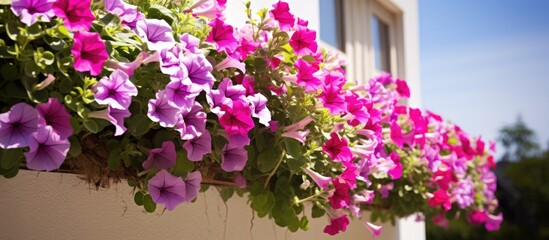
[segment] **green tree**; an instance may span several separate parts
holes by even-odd
[[[517,161],[524,158],[533,156],[539,153],[540,148],[536,140],[535,133],[525,124],[520,116],[518,116],[517,121],[513,124],[503,127],[500,131],[499,142],[504,146],[505,152],[503,156],[503,160]]]

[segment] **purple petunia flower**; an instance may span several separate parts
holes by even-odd
[[[253,109],[252,116],[259,119],[259,122],[264,125],[268,127],[271,120],[271,113],[267,107],[266,105],[267,103],[267,98],[260,93],[256,93],[255,95],[247,97],[248,101],[252,104]]]
[[[200,171],[195,171],[188,173],[188,174],[185,180],[184,180],[186,188],[186,198],[185,202],[189,202],[193,200],[197,196],[201,186],[202,179],[202,175]]]
[[[199,39],[196,37],[187,33],[184,33],[184,34],[180,36],[181,46],[186,49],[190,52],[194,54],[202,54],[202,50],[199,48],[200,44],[200,39]]]
[[[217,47],[217,51],[220,52],[224,51],[228,53],[234,52],[238,46],[238,42],[235,37],[233,33],[234,31],[232,26],[223,22],[220,18],[216,18],[211,20],[208,25],[213,28],[212,29],[206,39],[205,42],[215,43]]]
[[[50,22],[50,19],[55,15],[52,9],[53,4],[57,0],[43,0],[39,1],[35,0],[13,0],[11,4],[11,10],[15,15],[20,17],[20,21],[24,23],[28,26],[32,25],[39,20],[43,22]]]
[[[164,20],[152,19],[144,19],[138,21],[136,25],[136,31],[137,35],[147,42],[147,45],[150,50],[157,51],[164,49],[169,49],[175,46],[175,41],[172,34],[172,29],[170,25]]]
[[[25,147],[29,145],[31,134],[37,131],[39,127],[43,125],[43,120],[41,119],[38,111],[26,103],[17,103],[11,107],[9,111],[4,113],[0,114],[0,147],[5,149]]]
[[[74,70],[81,72],[90,71],[91,76],[96,76],[100,74],[102,70],[103,66],[105,62],[109,56],[106,50],[105,42],[101,39],[99,34],[95,32],[83,32],[79,31],[74,34],[74,42],[70,52],[74,55]]]
[[[213,86],[215,79],[211,73],[213,68],[209,61],[201,54],[188,54],[181,59],[181,63],[187,68],[188,72],[188,76],[191,81],[201,87],[205,92],[209,93]]]
[[[91,0],[57,0],[53,5],[53,10],[56,16],[60,18],[64,19],[64,23],[67,28],[72,31],[88,31],[90,28],[95,17],[91,9]],[[91,44],[95,43],[92,40],[90,43]]]
[[[96,118],[103,119],[108,121],[116,127],[114,136],[119,136],[123,134],[127,129],[124,125],[124,119],[130,116],[131,116],[131,114],[128,109],[121,110],[119,109],[115,109],[110,106],[107,107],[109,108],[102,110],[88,113],[88,116],[92,118]]]
[[[166,169],[170,168],[174,166],[176,161],[176,152],[174,143],[171,141],[164,141],[161,148],[156,148],[149,151],[148,158],[144,161],[142,165],[144,169],[154,169],[152,168],[161,169]]]
[[[195,99],[202,90],[198,85],[192,84],[189,79],[188,82],[177,80],[176,81],[172,81],[166,85],[165,92],[166,96],[171,103],[176,106],[180,108],[192,108]]]
[[[222,159],[221,166],[222,169],[227,172],[242,171],[245,166],[248,159],[248,154],[244,147],[240,146],[235,146],[230,143],[224,146],[222,150],[222,154],[221,159]]]
[[[181,112],[181,116],[180,120],[176,125],[175,129],[180,132],[181,140],[189,140],[198,137],[203,134],[206,130],[206,113],[202,111],[203,109],[202,105],[195,101],[191,108],[183,108]]]
[[[138,16],[138,14],[137,7],[132,5],[128,4],[122,0],[105,0],[104,3],[105,9],[106,11],[115,15],[118,15],[123,22],[129,23],[135,21]]]
[[[26,158],[27,168],[35,170],[42,170],[51,171],[59,168],[65,159],[70,147],[70,142],[66,139],[61,139],[53,130],[51,126],[43,126],[31,135],[29,139],[29,152],[24,153]]]
[[[187,152],[187,156],[189,160],[194,161],[200,161],[202,160],[204,155],[207,154],[211,153],[212,148],[211,147],[211,137],[209,132],[205,131],[201,136],[187,141],[183,144],[183,149],[184,147]]]
[[[181,50],[179,46],[174,46],[173,48],[169,49],[166,48],[159,51],[159,58],[160,68],[161,72],[168,75],[172,78],[178,78],[176,77],[182,78],[177,80],[182,80],[188,78],[188,72],[185,66],[181,65],[179,57]]]
[[[98,82],[96,86],[95,97],[95,101],[100,104],[108,105],[114,108],[123,110],[128,108],[131,104],[131,100],[132,96],[137,96],[138,91],[134,84],[130,81],[128,75],[124,71],[120,70],[115,70],[108,78],[104,77]]]
[[[73,133],[73,129],[70,123],[71,115],[67,111],[64,105],[56,98],[49,98],[47,103],[41,103],[36,106],[36,109],[42,118],[45,124],[51,126],[56,133],[63,139],[68,138]]]
[[[165,127],[173,127],[179,120],[180,113],[180,109],[170,104],[164,90],[160,90],[156,95],[156,99],[149,100],[148,105],[148,111],[147,115],[151,120],[155,122],[159,122],[160,126]]]
[[[154,202],[158,204],[164,204],[166,208],[170,211],[174,209],[178,205],[186,201],[186,185],[181,177],[174,176],[165,170],[163,169],[148,181],[148,190]]]

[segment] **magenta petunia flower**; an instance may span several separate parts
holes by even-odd
[[[200,171],[195,171],[188,173],[186,179],[184,180],[186,188],[186,198],[185,202],[189,202],[193,200],[197,196],[201,186],[202,179],[202,175]]]
[[[295,62],[294,66],[295,66],[298,72],[296,78],[297,76],[297,84],[304,87],[307,92],[315,91],[319,88],[322,83],[320,79],[316,76],[314,74],[318,69],[313,66],[302,59],[300,59]]]
[[[410,96],[410,90],[408,86],[406,81],[397,78],[396,80],[396,84],[397,86],[396,90],[399,94],[401,97],[405,98],[409,98]]]
[[[71,115],[67,111],[64,105],[56,98],[49,98],[47,103],[43,103],[37,104],[36,109],[41,116],[45,123],[45,125],[48,125],[52,127],[54,132],[58,134],[61,139],[65,139],[69,137],[73,133],[73,129],[70,123]]]
[[[144,161],[142,165],[144,169],[166,169],[170,168],[174,166],[176,161],[176,152],[174,143],[171,141],[164,141],[161,148],[155,148],[150,150],[149,153],[148,158]]]
[[[74,69],[80,72],[90,71],[91,76],[96,76],[100,74],[102,70],[103,65],[108,58],[109,57],[106,48],[104,41],[101,39],[99,34],[95,32],[85,32],[79,31],[74,34],[74,42],[70,52],[74,55]]]
[[[224,110],[219,120],[220,124],[222,125],[226,132],[228,136],[235,135],[240,135],[247,136],[249,131],[254,127],[254,123],[251,117],[251,110],[249,106],[245,103],[241,101],[234,101],[232,107],[224,106],[222,110]]]
[[[0,114],[0,147],[6,149],[26,147],[29,146],[29,141],[31,141],[31,134],[35,132],[43,125],[43,121],[40,117],[39,112],[31,106],[22,102],[23,103],[18,103],[12,106],[8,112]]]
[[[347,215],[343,214],[343,215],[333,218],[330,218],[330,224],[325,227],[323,232],[333,236],[334,235],[338,234],[340,232],[344,232],[349,224],[350,223],[349,219]]]
[[[24,23],[28,26],[32,25],[39,20],[43,22],[50,22],[50,19],[54,16],[54,12],[51,8],[56,0],[13,0],[11,4],[11,9],[14,14],[20,17],[20,21]]]
[[[185,183],[181,177],[174,176],[169,173],[166,170],[162,169],[153,177],[149,180],[148,185],[148,190],[154,202],[158,204],[163,204],[170,211],[174,209],[178,205],[186,201],[187,199],[186,192],[187,192]]]
[[[209,61],[205,58],[203,54],[188,54],[181,59],[181,63],[187,68],[188,72],[188,76],[191,81],[201,87],[205,92],[209,93],[213,86],[214,85],[215,79],[211,73],[213,68]]]
[[[180,112],[179,108],[170,104],[164,90],[160,90],[156,95],[156,99],[149,100],[148,105],[148,111],[147,115],[152,121],[157,122],[163,127],[173,127],[179,120]]]
[[[290,45],[295,52],[296,55],[301,56],[317,53],[316,52],[318,48],[318,45],[316,41],[316,31],[310,29],[306,27],[299,26],[296,30],[292,35],[289,41]]]
[[[403,143],[404,141],[402,131],[400,126],[396,121],[392,123],[390,127],[390,134],[391,140],[401,148],[403,147]]]
[[[132,96],[137,96],[138,91],[134,84],[130,81],[128,75],[121,70],[114,70],[108,78],[104,77],[97,83],[96,87],[95,96],[95,100],[97,103],[111,106],[113,108],[122,110],[126,109],[130,106],[131,102]]]
[[[340,88],[334,85],[327,85],[329,86],[325,86],[322,92],[318,97],[323,103],[324,107],[328,109],[332,115],[339,115],[345,113],[347,107],[346,104],[344,96],[341,92],[340,94]]]
[[[65,25],[69,30],[74,31],[87,31],[91,28],[92,23],[95,19],[90,6],[92,0],[57,0],[53,5],[53,10],[56,16],[63,19]],[[93,41],[88,42],[92,44],[95,42]]]
[[[187,156],[189,160],[194,161],[200,161],[202,160],[204,155],[211,153],[212,148],[211,147],[211,137],[209,132],[205,131],[202,135],[196,138],[186,141],[183,145],[183,149],[184,147],[187,152]]]
[[[260,123],[268,127],[271,120],[271,113],[269,109],[267,107],[267,98],[260,93],[255,94],[247,97],[248,101],[252,104],[253,109],[252,116],[258,119]]]
[[[371,232],[373,238],[377,237],[381,234],[382,228],[384,226],[379,225],[375,225],[370,222],[366,221],[367,222],[361,221],[366,228]]]
[[[480,224],[485,223],[488,217],[487,213],[483,211],[481,211],[475,210],[469,214],[467,219],[468,219],[470,223],[477,225]]]
[[[224,52],[230,53],[234,52],[238,46],[238,42],[235,37],[233,33],[234,33],[233,27],[231,25],[227,24],[218,18],[214,18],[208,24],[212,29],[207,37],[205,41],[216,44],[217,50],[219,52],[226,51]]]
[[[154,19],[144,19],[137,21],[136,30],[137,35],[147,42],[148,50],[158,51],[164,49],[170,49],[175,46],[175,40],[174,40],[171,26],[164,20]]]
[[[220,62],[215,66],[215,70],[220,71],[227,68],[235,68],[239,70],[243,73],[245,74],[246,72],[245,65],[246,64],[230,56],[227,56],[225,59]]]
[[[387,172],[392,179],[395,180],[401,178],[402,174],[403,167],[401,163],[400,162],[400,157],[396,152],[392,152],[389,156],[390,159],[394,161],[395,167],[390,170]]]
[[[195,101],[190,108],[182,108],[180,121],[176,124],[175,129],[180,132],[181,140],[189,140],[198,137],[203,134],[206,130],[206,118],[207,116],[205,112],[203,112],[203,108],[201,104]]]
[[[446,211],[450,210],[452,207],[452,205],[450,201],[450,197],[446,191],[442,189],[440,189],[433,192],[433,197],[430,198],[428,202],[428,204],[432,207],[440,206],[442,205]]]
[[[280,135],[283,137],[292,138],[298,141],[303,144],[305,144],[306,140],[306,136],[311,132],[309,131],[311,130],[307,129],[303,131],[299,131],[295,130],[285,132]]]
[[[500,227],[501,224],[503,220],[503,216],[501,212],[497,215],[487,214],[486,222],[485,223],[485,227],[487,231],[497,231]]]
[[[115,132],[114,136],[119,136],[123,134],[127,129],[124,125],[124,119],[130,116],[131,116],[131,114],[128,109],[124,109],[122,110],[113,108],[109,105],[106,109],[98,111],[96,111],[88,113],[88,116],[92,118],[104,119],[104,120],[108,121],[115,126]]]
[[[333,178],[324,176],[308,168],[303,168],[304,172],[311,177],[312,180],[321,188],[325,190],[329,190],[329,185]]]
[[[331,138],[327,141],[326,141],[322,147],[323,150],[330,156],[333,161],[340,162],[348,162],[352,160],[352,154],[348,146],[348,142],[346,138],[340,138],[338,134],[334,132],[330,133]]]
[[[196,97],[203,90],[199,86],[191,83],[189,79],[187,84],[186,82],[179,80],[175,80],[177,81],[172,81],[166,85],[165,92],[166,96],[171,103],[176,106],[180,108],[190,108],[192,107]]]
[[[51,126],[43,126],[29,136],[29,152],[24,153],[26,160],[26,164],[29,169],[51,171],[59,168],[65,159],[70,147],[70,142],[66,139],[61,139],[53,130]]]
[[[221,157],[221,167],[224,171],[228,172],[241,171],[245,166],[248,159],[248,154],[246,150],[245,150],[243,146],[235,146],[230,143],[224,146],[222,150]]]
[[[331,192],[328,198],[329,201],[332,208],[335,209],[348,208],[350,204],[351,199],[350,194],[350,190],[348,185],[344,180],[340,178],[335,178],[337,179],[332,180],[332,182],[335,188],[335,190]]]
[[[105,10],[108,12],[118,16],[124,22],[129,23],[135,21],[138,16],[137,6],[132,5],[127,3],[122,0],[104,0],[104,2]]]
[[[288,31],[293,28],[293,27],[295,23],[295,19],[294,15],[290,13],[290,9],[288,3],[280,1],[272,5],[274,9],[270,10],[269,13],[273,19],[274,18],[279,24],[279,28],[283,31]]]

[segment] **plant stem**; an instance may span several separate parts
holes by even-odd
[[[264,187],[265,188],[267,187],[269,182],[271,178],[275,173],[279,167],[281,163],[284,158],[285,154],[285,151],[283,150],[279,160],[278,160],[277,164],[270,173],[267,178],[265,182]]]

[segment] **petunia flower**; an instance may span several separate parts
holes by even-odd
[[[501,212],[497,215],[487,214],[485,225],[486,230],[491,231],[497,231],[500,227],[501,224],[503,220],[503,216]]]
[[[214,18],[219,17],[223,18],[223,13],[226,7],[224,1],[214,0],[201,0],[203,1],[198,1],[194,3],[191,7],[193,16],[203,16],[209,18]]]
[[[225,22],[218,18],[213,18],[208,24],[212,29],[207,37],[205,41],[210,43],[214,43],[217,47],[217,51],[220,52],[224,51],[228,53],[234,52],[238,46],[238,42],[235,37],[233,33],[234,32],[233,27]]]
[[[162,148],[155,148],[149,151],[148,158],[144,161],[142,165],[144,169],[154,169],[152,168],[161,169],[166,169],[170,168],[174,166],[176,161],[176,152],[174,143],[171,141],[166,141],[162,143]]]
[[[164,204],[166,208],[170,211],[174,209],[178,205],[186,201],[187,200],[186,191],[186,185],[181,177],[174,176],[169,173],[166,170],[162,169],[153,177],[148,181],[148,191],[152,198],[153,202],[160,204]]]
[[[285,127],[283,128],[284,132],[300,130],[302,129],[314,120],[311,116],[308,116],[298,122],[292,124]]]
[[[167,99],[176,106],[180,108],[190,108],[192,107],[196,97],[202,90],[198,85],[192,84],[189,79],[187,84],[186,81],[176,80],[172,81],[166,85],[165,92]]]
[[[195,171],[188,173],[186,179],[184,180],[186,188],[186,198],[185,202],[189,202],[193,200],[197,196],[201,186],[202,179],[202,175],[200,171]]]
[[[322,102],[324,107],[328,109],[332,115],[339,115],[345,113],[347,107],[346,104],[344,95],[340,92],[340,88],[334,85],[329,85],[324,87],[322,92],[318,97]]]
[[[175,46],[171,48],[165,48],[158,51],[160,68],[161,72],[165,74],[170,75],[170,78],[180,78],[176,80],[183,80],[188,78],[188,72],[185,66],[182,66],[179,58],[181,47]]]
[[[333,161],[340,162],[348,162],[352,160],[352,155],[351,151],[348,146],[348,142],[346,138],[340,138],[338,134],[334,132],[333,131],[330,135],[331,138],[323,144],[322,148],[326,154],[327,153],[330,156]]]
[[[220,71],[227,68],[235,68],[239,70],[243,73],[245,74],[246,72],[245,65],[246,64],[230,56],[227,56],[225,59],[220,62],[215,66],[215,70]]]
[[[318,45],[316,39],[316,31],[310,29],[306,27],[298,26],[296,30],[292,35],[289,41],[289,44],[292,48],[297,56],[303,56],[312,54],[316,52],[318,48]]]
[[[104,6],[106,11],[112,14],[119,16],[119,17],[122,21],[127,23],[135,21],[138,15],[138,13],[137,6],[132,5],[127,3],[122,0],[104,0]]]
[[[294,66],[295,66],[298,72],[297,73],[297,84],[305,88],[305,90],[310,92],[318,90],[322,82],[321,81],[314,73],[318,70],[317,68],[303,60],[304,59],[300,59],[295,62]]]
[[[74,34],[74,42],[71,51],[74,57],[74,67],[76,71],[82,72],[89,71],[92,76],[96,76],[100,74],[102,70],[103,65],[108,58],[109,57],[106,48],[104,41],[101,39],[99,34],[95,32],[87,32],[79,31]]]
[[[43,22],[50,22],[50,20],[54,15],[52,8],[53,5],[56,0],[43,0],[39,1],[35,0],[13,0],[11,3],[11,10],[16,16],[20,17],[20,21],[24,23],[28,26],[32,25],[39,20]]]
[[[347,215],[343,214],[343,215],[333,218],[330,217],[330,224],[329,224],[324,228],[323,232],[333,236],[334,235],[338,234],[340,232],[344,232],[349,224],[350,223],[349,219]]]
[[[64,23],[68,30],[75,31],[88,31],[90,28],[95,18],[91,9],[91,0],[57,0],[53,5],[53,10],[56,16],[63,19]],[[92,40],[88,43],[92,44],[95,42]]]
[[[47,103],[43,103],[37,104],[36,109],[40,115],[45,124],[51,126],[54,132],[58,134],[61,139],[65,139],[69,137],[73,133],[73,129],[70,123],[71,115],[67,111],[64,105],[56,98],[49,98]]]
[[[404,141],[401,128],[399,124],[396,121],[392,123],[390,127],[390,136],[392,141],[400,148],[404,147],[403,146],[403,143]]]
[[[213,86],[215,81],[215,79],[211,73],[213,68],[209,61],[205,58],[203,54],[187,54],[181,59],[181,63],[187,68],[188,72],[188,76],[191,81],[201,87],[205,92],[209,93]]]
[[[179,120],[180,112],[179,108],[170,104],[164,90],[160,90],[156,95],[156,99],[150,99],[148,103],[148,111],[147,115],[153,122],[157,122],[163,127],[174,127]]]
[[[351,199],[350,194],[350,189],[348,185],[344,180],[340,178],[337,178],[332,180],[335,190],[331,192],[329,196],[328,195],[328,199],[332,208],[335,209],[348,208],[350,204]]]
[[[35,132],[30,135],[29,142],[29,152],[24,153],[26,160],[26,164],[29,169],[51,171],[59,168],[64,161],[70,148],[70,142],[66,139],[61,139],[53,130],[51,126],[42,126]]]
[[[196,37],[187,33],[183,33],[180,37],[181,46],[186,49],[190,52],[194,54],[201,54],[202,52],[202,50],[200,48],[200,39],[199,39]]]
[[[251,117],[251,110],[249,106],[241,101],[234,101],[232,107],[224,106],[223,113],[219,119],[220,123],[225,130],[228,136],[235,135],[240,135],[247,136],[249,131],[254,127],[254,123]]]
[[[302,144],[305,144],[306,140],[306,136],[311,132],[309,131],[311,130],[307,129],[303,131],[298,131],[296,130],[292,131],[288,131],[281,134],[282,137],[285,137],[294,139],[298,141]]]
[[[394,162],[395,166],[395,167],[388,171],[388,175],[390,175],[393,180],[397,180],[397,179],[401,178],[402,174],[403,167],[401,163],[400,162],[400,154],[399,156],[396,152],[392,152],[389,156],[390,159]]]
[[[271,114],[270,110],[266,107],[267,102],[267,98],[260,93],[255,94],[247,97],[248,103],[249,101],[252,105],[253,110],[252,113],[252,117],[259,119],[259,122],[264,125],[268,127],[271,120]]]
[[[375,225],[372,223],[368,221],[361,221],[364,226],[371,232],[373,238],[374,238],[378,237],[381,233],[382,227],[384,226],[379,225]]]
[[[224,171],[228,172],[241,171],[245,166],[248,159],[248,154],[244,147],[238,146],[234,146],[230,143],[224,146],[222,150],[221,157],[221,167]]]
[[[55,78],[56,79],[54,75],[50,74],[48,74],[46,78],[39,83],[34,86],[34,90],[39,91],[44,89],[50,85],[50,84],[54,82]]]
[[[98,111],[96,111],[88,113],[89,118],[94,118],[103,119],[108,121],[115,126],[115,132],[114,136],[119,136],[123,134],[127,129],[124,125],[124,119],[130,116],[131,116],[131,114],[128,109],[126,109],[122,110],[113,108],[109,105],[106,109]]]
[[[477,225],[480,224],[485,223],[488,217],[487,213],[484,211],[472,211],[468,216],[468,220],[473,224]]]
[[[138,92],[136,87],[129,79],[128,75],[121,70],[116,70],[108,77],[103,77],[97,84],[95,88],[95,101],[100,104],[107,105],[111,106],[113,108],[123,110],[128,109],[131,103],[132,96],[137,96]]]
[[[433,196],[429,199],[428,203],[431,207],[442,206],[443,206],[446,211],[450,210],[452,207],[452,205],[450,201],[450,197],[446,191],[442,189],[440,189],[433,192]]]
[[[295,23],[295,19],[294,15],[290,13],[290,9],[288,3],[280,1],[272,5],[273,9],[269,11],[270,16],[277,21],[278,21],[280,30],[284,31],[288,31],[293,28],[293,27]]]
[[[198,137],[203,134],[206,130],[206,119],[207,117],[205,112],[203,112],[203,108],[201,104],[197,102],[193,102],[193,104],[188,108],[183,108],[181,111],[181,116],[180,120],[176,124],[175,129],[180,132],[180,136],[182,140],[189,140]]]
[[[329,185],[333,178],[324,176],[308,168],[303,168],[303,171],[321,188],[325,190],[329,190]]]
[[[434,224],[447,230],[449,226],[449,220],[444,216],[443,212],[440,212],[440,213],[432,217],[432,221]]]
[[[174,40],[171,26],[164,20],[154,19],[143,19],[136,22],[136,32],[138,36],[142,39],[147,42],[148,49],[154,51],[158,51],[164,49],[169,49],[176,45]]]
[[[206,131],[204,132],[203,132],[201,136],[192,139],[187,141],[183,144],[183,149],[184,147],[187,152],[187,158],[192,161],[200,161],[202,160],[204,155],[211,153],[212,147],[211,137],[210,132]]]
[[[401,97],[405,98],[409,98],[410,96],[410,90],[405,80],[399,79],[397,77],[396,82],[397,87],[396,90],[399,94]]]
[[[31,134],[37,131],[43,124],[43,122],[38,111],[26,103],[21,102],[12,106],[8,112],[0,114],[0,147],[6,149],[26,147],[29,146],[29,141],[31,141]]]

